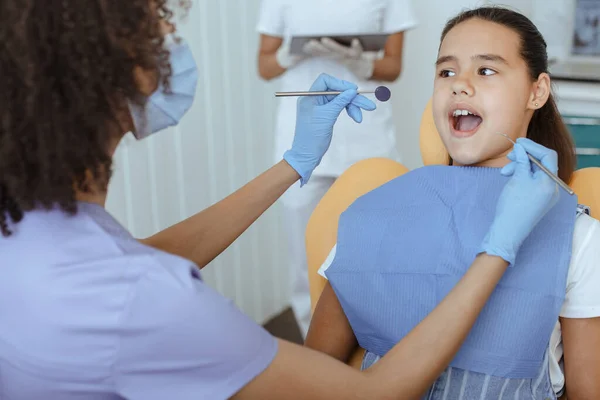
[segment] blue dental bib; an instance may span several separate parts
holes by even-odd
[[[401,176],[359,198],[340,216],[336,255],[326,275],[341,304],[361,347],[382,357],[437,306],[457,283],[471,265],[494,218],[497,200],[508,178],[501,175],[498,168],[427,166]],[[566,282],[571,256],[572,241],[578,199],[560,190],[560,199],[534,229],[521,248],[514,264],[507,270],[450,366],[505,378],[533,378],[538,373],[566,294]]]

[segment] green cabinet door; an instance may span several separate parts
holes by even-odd
[[[573,116],[563,116],[564,121],[570,131],[576,145],[577,163],[577,169],[589,167],[600,167],[600,118]]]

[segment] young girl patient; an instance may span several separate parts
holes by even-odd
[[[528,148],[558,157],[558,175],[568,183],[574,170],[574,147],[552,97],[545,41],[531,21],[512,10],[485,7],[465,12],[448,22],[441,36],[433,95],[433,110],[436,127],[451,159],[450,166],[427,166],[410,172],[359,198],[340,218],[337,243],[319,273],[329,279],[315,311],[305,345],[346,362],[359,344],[366,351],[361,368],[371,367],[438,304],[462,276],[485,242],[499,194],[511,171],[517,150],[500,132]],[[555,399],[567,392],[569,400],[600,399],[600,223],[586,214],[584,207],[577,205],[577,198],[560,189],[560,200],[523,244],[509,268],[455,359],[423,397],[427,399]]]

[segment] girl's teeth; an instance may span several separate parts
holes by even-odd
[[[467,110],[456,110],[453,112],[453,116],[455,116],[455,117],[463,115],[463,116],[470,115],[475,115]]]

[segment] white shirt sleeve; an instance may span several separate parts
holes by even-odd
[[[600,317],[600,221],[582,213],[576,220],[573,239],[573,249],[567,282],[566,298],[559,316],[567,318],[591,318]]]
[[[259,15],[258,23],[256,29],[259,33],[279,37],[283,37],[285,30],[284,16],[285,4],[285,0],[262,0]]]
[[[336,253],[337,243],[332,249],[324,262],[321,266],[318,271],[318,274],[322,276],[323,278],[327,279],[325,273],[332,263],[335,257]]]
[[[416,27],[418,23],[411,1],[413,0],[388,0],[388,5],[384,14],[383,31],[390,34],[409,30]]]

